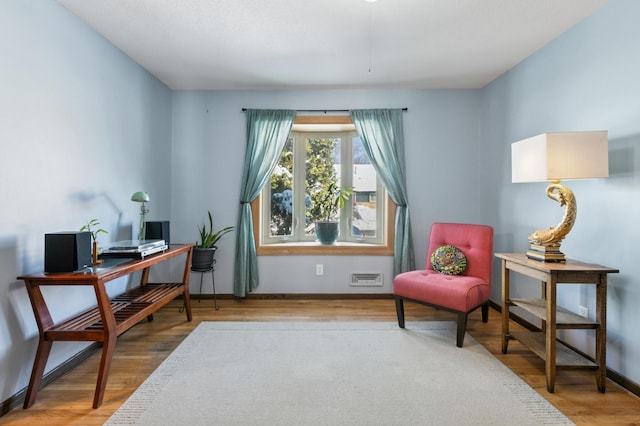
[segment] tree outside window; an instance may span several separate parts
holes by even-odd
[[[341,241],[381,243],[380,239],[385,222],[385,210],[378,201],[384,191],[355,131],[342,134],[315,133],[315,134],[294,131],[288,140],[272,175],[267,189],[263,192],[262,203],[264,213],[269,211],[269,216],[263,219],[263,242],[277,243],[315,240],[315,222],[318,218],[313,215],[313,205],[321,194],[321,189],[332,183],[338,186],[347,187],[354,186],[354,192],[345,209],[341,211]]]

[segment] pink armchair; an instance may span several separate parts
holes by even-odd
[[[405,328],[404,311],[404,301],[409,301],[456,313],[457,317],[457,346],[462,348],[466,327],[468,314],[481,306],[483,323],[488,321],[488,304],[491,287],[493,248],[493,228],[485,225],[446,223],[434,223],[431,229],[426,266],[424,270],[409,271],[396,276],[393,282],[393,290],[399,327]],[[466,259],[466,268],[462,271],[453,267],[449,268],[436,259],[436,267],[445,273],[436,271],[431,261],[433,252],[444,246],[454,246],[461,261],[456,266],[463,266]]]

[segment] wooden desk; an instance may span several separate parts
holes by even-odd
[[[494,255],[502,260],[502,352],[506,354],[509,340],[515,338],[545,360],[547,391],[554,392],[556,373],[556,368],[591,369],[595,370],[597,387],[600,392],[604,393],[606,389],[606,322],[607,274],[620,272],[618,270],[568,259],[565,263],[544,262],[528,259],[524,253],[498,253]],[[577,284],[596,284],[596,303],[595,322],[557,306],[556,295],[557,284]],[[595,341],[595,362],[590,361],[567,347],[556,341],[556,329],[594,329],[596,334]],[[510,270],[542,281],[542,299],[514,299],[509,296]],[[517,306],[542,320],[542,333],[531,332],[510,333],[509,328],[509,306]]]
[[[80,272],[68,273],[47,273],[28,275],[17,278],[24,280],[38,327],[40,337],[30,380],[24,403],[24,408],[30,407],[35,401],[53,341],[88,341],[103,342],[102,354],[98,374],[93,403],[93,408],[98,408],[102,403],[111,361],[117,337],[146,317],[151,320],[154,312],[178,296],[183,295],[187,321],[192,320],[188,287],[193,244],[185,245],[173,245],[166,251],[137,260],[125,259],[107,259],[104,264]],[[52,285],[92,286],[96,296],[96,306],[55,325],[40,287]],[[148,283],[150,267],[180,255],[186,255],[182,283]],[[142,270],[140,285],[110,300],[106,288],[107,282],[133,273]]]

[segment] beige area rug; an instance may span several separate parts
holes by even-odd
[[[468,335],[463,348],[455,347],[455,324],[451,322],[409,322],[403,331],[396,323],[366,322],[203,322],[195,329],[108,421],[108,425],[468,425],[559,425],[574,424]]]

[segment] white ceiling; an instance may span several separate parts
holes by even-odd
[[[416,89],[481,88],[605,4],[607,0],[378,0],[372,3],[362,0],[57,0],[65,7],[172,89],[272,89],[295,88],[409,88]]]

